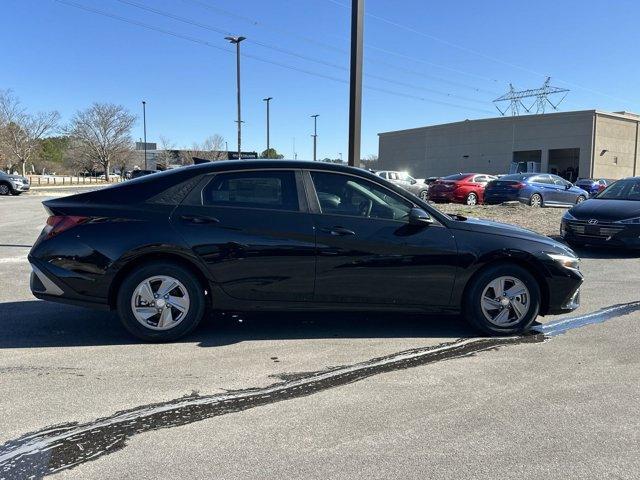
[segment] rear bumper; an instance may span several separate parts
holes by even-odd
[[[85,295],[80,295],[61,279],[50,271],[44,262],[38,260],[30,256],[29,259],[32,269],[30,277],[30,288],[33,295],[39,299],[61,303],[76,305],[96,309],[109,310],[110,306],[105,299],[92,297]]]

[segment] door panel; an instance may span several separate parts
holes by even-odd
[[[183,237],[196,254],[205,262],[213,278],[228,295],[240,299],[294,301],[312,300],[313,296],[315,269],[315,235],[313,221],[309,213],[300,211],[297,183],[291,171],[280,177],[273,170],[261,177],[259,172],[246,172],[218,174],[196,195],[191,195],[187,202],[176,209],[172,215],[172,225]],[[271,208],[251,208],[254,202]],[[244,206],[235,208],[236,203]],[[282,192],[278,190],[283,182]]]
[[[457,263],[457,251],[454,239],[447,228],[435,224],[425,227],[418,227],[391,220],[313,214],[317,230],[318,257],[317,261],[315,299],[322,302],[340,302],[400,304],[413,304],[443,306],[449,304]],[[349,230],[352,234],[337,234],[336,230]]]
[[[317,212],[312,215],[317,234],[317,256],[315,298],[319,302],[386,304],[403,304],[445,306],[449,303],[457,266],[457,250],[453,236],[447,228],[437,223],[427,226],[413,226],[408,224],[407,217],[413,203],[385,187],[363,178],[346,174],[319,172],[311,172],[311,186],[318,200]]]

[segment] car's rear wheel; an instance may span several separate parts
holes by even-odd
[[[419,198],[426,202],[427,201],[429,200],[428,191],[429,190],[423,190],[419,192]]]
[[[8,184],[4,183],[0,183],[0,195],[6,195],[10,194],[11,190],[10,186]]]
[[[586,197],[582,195],[579,195],[576,200],[576,204],[579,204],[585,201],[586,199]]]
[[[541,195],[537,193],[534,193],[530,198],[529,205],[533,207],[542,207],[543,205],[543,200]]]
[[[465,202],[468,205],[477,205],[478,201],[478,197],[476,193],[472,192],[470,192],[467,196]]]
[[[501,264],[487,268],[474,278],[465,293],[464,315],[468,322],[484,333],[492,335],[505,335],[520,334],[527,331],[538,315],[541,301],[540,287],[534,277],[519,265]]]
[[[175,340],[191,332],[201,321],[205,311],[205,298],[204,289],[198,280],[191,272],[179,265],[167,262],[154,262],[131,273],[123,281],[118,292],[117,307],[120,318],[126,329],[135,336],[145,341],[160,342]]]

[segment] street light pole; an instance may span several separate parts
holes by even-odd
[[[314,118],[314,126],[313,143],[313,161],[317,161],[317,120],[318,114],[311,115],[311,117]]]
[[[268,97],[263,99],[266,103],[266,119],[267,121],[266,126],[267,154],[267,158],[270,158],[270,101],[274,98],[272,97]]]
[[[247,38],[246,37],[238,36],[229,36],[224,38],[231,43],[236,45],[236,53],[237,59],[236,58],[237,69],[237,113],[238,135],[238,159],[241,159],[241,126],[242,122],[241,117],[241,93],[240,70],[240,43]]]
[[[144,155],[144,166],[145,170],[148,170],[147,159],[147,148],[146,127],[146,101],[142,100],[143,112],[143,127]]]
[[[363,48],[364,6],[365,0],[352,0],[351,15],[351,45],[350,68],[350,88],[349,111],[349,141],[348,166],[358,166],[360,159],[361,135],[361,114],[362,92]]]

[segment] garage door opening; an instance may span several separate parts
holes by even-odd
[[[509,173],[515,173],[540,172],[541,165],[542,151],[540,150],[533,150],[529,151],[513,151],[513,158]]]
[[[579,168],[580,148],[568,148],[566,149],[549,149],[549,173],[557,174],[569,181],[574,182],[579,178]]]

